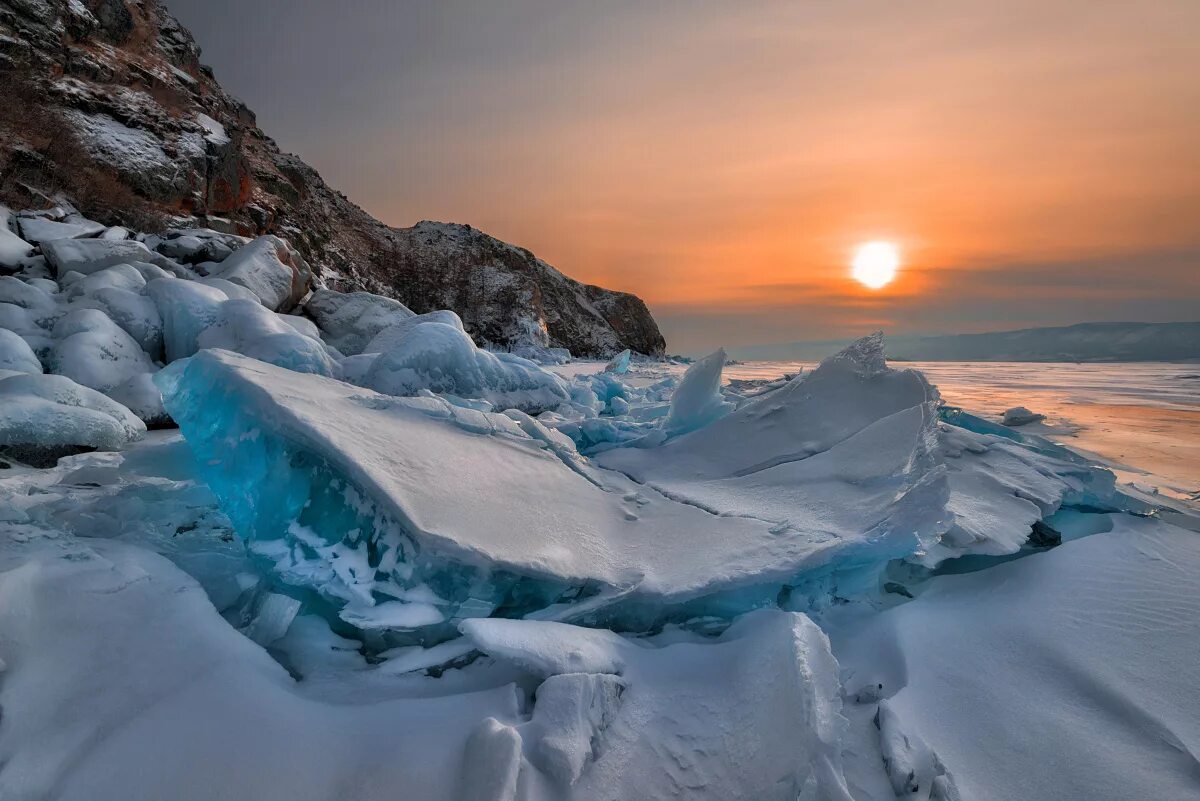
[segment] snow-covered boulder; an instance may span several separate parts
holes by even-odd
[[[152,373],[137,373],[107,392],[109,397],[126,407],[145,423],[148,428],[160,428],[172,425],[172,421],[164,408],[160,391],[154,382]]]
[[[6,329],[18,335],[39,355],[45,355],[53,345],[53,338],[48,326],[53,324],[53,313],[48,317],[11,303],[0,302],[0,328]]]
[[[198,347],[197,341],[202,331],[217,321],[220,306],[229,298],[220,289],[176,278],[163,278],[149,281],[145,290],[157,307],[162,322],[165,357],[168,362],[195,354]]]
[[[139,292],[145,287],[146,279],[138,269],[128,263],[119,263],[71,281],[64,294],[69,299],[92,294],[104,288],[117,288]]]
[[[14,332],[0,327],[0,370],[39,374],[43,372],[42,366],[36,355],[24,339]]]
[[[14,305],[28,310],[44,317],[53,315],[57,309],[57,303],[54,296],[43,289],[13,276],[0,276],[0,302]]]
[[[131,290],[115,287],[106,287],[95,290],[72,302],[74,308],[94,308],[103,312],[133,338],[152,359],[159,360],[163,359],[163,323],[156,304],[149,296]]]
[[[65,376],[21,374],[0,378],[0,451],[12,458],[36,466],[52,464],[61,456],[92,449],[113,450],[141,437],[146,430],[143,422],[122,405],[89,388],[80,385]]]
[[[407,319],[396,322],[381,330],[373,337],[362,350],[362,353],[383,353],[391,351],[398,346],[407,338],[409,333],[415,326],[431,322],[442,323],[465,332],[461,319],[453,311],[445,310],[437,310],[430,312],[413,316]]]
[[[261,303],[259,297],[252,291],[243,286],[221,278],[210,276],[206,276],[198,279],[198,283],[218,289],[225,294],[228,299],[243,299]]]
[[[44,245],[52,241],[90,237],[94,237],[106,230],[103,224],[85,219],[77,215],[71,215],[61,221],[57,221],[41,216],[31,216],[21,217],[19,223],[22,237],[29,242]]]
[[[1017,406],[1008,409],[1003,413],[1002,424],[1006,426],[1016,427],[1032,423],[1039,422],[1045,419],[1045,415],[1034,412],[1023,406]]]
[[[335,374],[337,366],[321,342],[303,335],[283,320],[282,316],[268,310],[256,301],[240,299],[226,301],[220,305],[215,322],[199,335],[198,344],[200,348],[220,348],[229,350],[298,372],[330,376]]]
[[[161,235],[156,235],[146,238],[147,247],[183,264],[198,264],[204,262],[219,263],[248,242],[248,238],[209,229],[171,229]]]
[[[510,354],[496,354],[477,348],[468,335],[459,328],[440,322],[425,322],[406,329],[389,350],[374,361],[364,377],[364,385],[383,393],[401,396],[415,395],[424,390],[458,397],[485,399],[499,409],[514,408],[533,413],[554,408],[570,399],[564,380],[533,363]]]
[[[301,256],[290,248],[286,242],[278,237],[268,235],[257,238],[239,248],[210,270],[210,275],[238,284],[250,290],[271,311],[290,311],[311,289],[312,272]]]
[[[9,209],[0,203],[0,269],[7,270],[16,270],[26,258],[32,254],[33,246],[19,236],[13,229],[14,219]]]
[[[149,250],[143,243],[131,240],[79,239],[59,239],[42,243],[43,253],[56,275],[60,277],[72,271],[87,275],[94,273],[117,264],[141,262],[167,267],[171,264],[162,256]]]
[[[95,309],[75,309],[59,320],[54,327],[55,344],[49,356],[48,365],[51,372],[68,377],[80,384],[105,393],[138,374],[154,372],[157,368],[135,340],[104,313]]]
[[[352,356],[360,354],[375,335],[392,325],[414,316],[413,312],[399,302],[389,298],[367,292],[343,293],[325,289],[317,289],[304,306],[304,312],[315,320],[327,341],[345,355]]]

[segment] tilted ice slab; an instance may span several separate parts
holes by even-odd
[[[224,351],[205,351],[158,374],[165,405],[201,462],[201,470],[239,532],[288,583],[320,590],[361,628],[372,628],[372,610],[379,612],[381,627],[412,614],[426,631],[436,631],[427,614],[431,606],[446,624],[463,617],[525,614],[564,600],[572,605],[542,612],[575,618],[615,615],[630,628],[654,622],[669,605],[705,600],[690,612],[729,615],[778,599],[782,588],[830,580],[836,573],[864,570],[871,583],[880,564],[913,553],[925,535],[937,536],[944,507],[941,485],[914,472],[884,479],[885,492],[870,483],[857,495],[849,481],[838,499],[853,507],[839,529],[795,526],[747,515],[720,515],[641,486],[618,473],[597,469],[576,454],[568,441],[521,413],[492,414],[456,407],[439,398],[392,398],[318,376],[304,376]],[[897,435],[905,462],[921,447],[931,421],[916,414]]]
[[[938,415],[938,393],[918,370],[889,368],[884,357],[882,334],[864,338],[776,391],[754,397],[732,414],[656,448],[619,448],[600,453],[595,460],[663,493],[723,515],[753,516],[833,540],[868,532],[889,499],[910,494],[909,502],[893,504],[892,525],[909,526],[920,547],[905,556],[930,564],[965,553],[1008,554],[1023,547],[1033,524],[1069,502],[1117,509],[1126,505],[1115,493],[1112,473],[1095,468],[1056,445],[1022,436],[958,411]]]
[[[781,529],[802,531],[811,538],[833,542],[871,536],[890,510],[890,524],[907,530],[915,544],[933,545],[946,528],[944,508],[949,494],[935,456],[936,392],[918,371],[889,369],[883,359],[881,338],[877,334],[826,360],[817,370],[771,394],[752,400],[713,423],[654,448],[619,448],[601,453],[596,460],[670,496],[721,514],[767,519]]]

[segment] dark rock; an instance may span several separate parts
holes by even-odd
[[[1027,543],[1030,547],[1037,548],[1050,548],[1060,545],[1062,541],[1062,537],[1061,533],[1052,527],[1041,521],[1037,521],[1033,524]]]

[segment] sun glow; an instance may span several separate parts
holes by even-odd
[[[895,277],[899,263],[899,252],[894,244],[882,241],[864,243],[858,247],[852,262],[852,276],[864,285],[872,289],[879,289],[891,282]]]

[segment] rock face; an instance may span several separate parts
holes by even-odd
[[[387,226],[326,185],[316,171],[295,156],[283,153],[257,126],[253,111],[221,89],[190,34],[155,0],[0,0],[0,167],[0,201],[20,208],[43,203],[62,193],[92,219],[139,228],[207,228],[247,237],[272,233],[287,240],[314,269],[319,281],[339,290],[365,289],[394,298],[417,312],[449,308],[459,313],[466,329],[479,343],[500,347],[565,347],[578,356],[610,355],[625,348],[660,355],[666,344],[644,303],[637,297],[575,282],[531,254],[465,226],[425,222],[404,230]]]

